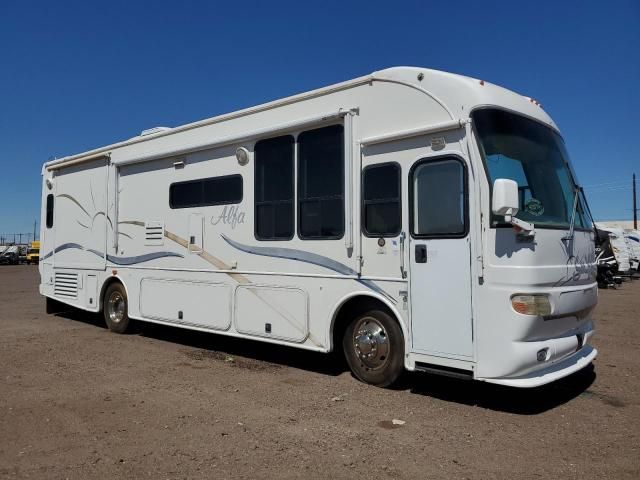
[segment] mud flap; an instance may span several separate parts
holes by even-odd
[[[72,309],[72,307],[68,305],[56,300],[46,296],[46,314],[52,314],[59,313],[68,311]]]

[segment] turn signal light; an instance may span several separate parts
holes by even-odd
[[[511,299],[513,309],[518,313],[527,315],[546,316],[551,314],[551,306],[547,295],[514,295]]]

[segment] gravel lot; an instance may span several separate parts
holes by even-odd
[[[640,479],[640,385],[637,368],[640,358],[640,281],[625,283],[621,289],[601,291],[595,343],[601,352],[594,367],[542,389],[522,391],[422,374],[407,375],[397,390],[383,390],[358,383],[334,357],[145,324],[134,335],[119,335],[108,333],[99,317],[81,312],[46,316],[43,299],[37,292],[38,274],[36,266],[0,266],[0,477],[5,478],[292,478],[480,478],[587,478]],[[394,418],[407,423],[395,426]]]

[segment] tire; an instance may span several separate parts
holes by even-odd
[[[107,289],[104,295],[103,304],[103,310],[105,321],[110,331],[121,334],[126,333],[131,328],[131,322],[128,315],[128,302],[126,292],[122,284],[114,281]]]
[[[372,310],[357,316],[347,327],[343,339],[343,349],[346,361],[355,377],[365,383],[381,387],[391,386],[400,376],[404,370],[404,338],[399,324],[386,312],[379,310]]]

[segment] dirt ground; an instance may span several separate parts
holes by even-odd
[[[600,291],[595,344],[601,353],[592,368],[550,386],[524,391],[422,374],[407,375],[398,389],[385,390],[358,383],[334,357],[165,327],[142,325],[136,335],[116,335],[107,331],[99,317],[80,312],[46,316],[43,298],[37,293],[38,271],[30,265],[0,268],[0,478],[151,478],[155,479],[194,478],[412,478],[464,479],[519,478],[640,478],[640,383],[637,376],[640,357],[640,281],[625,284],[618,290]]]

